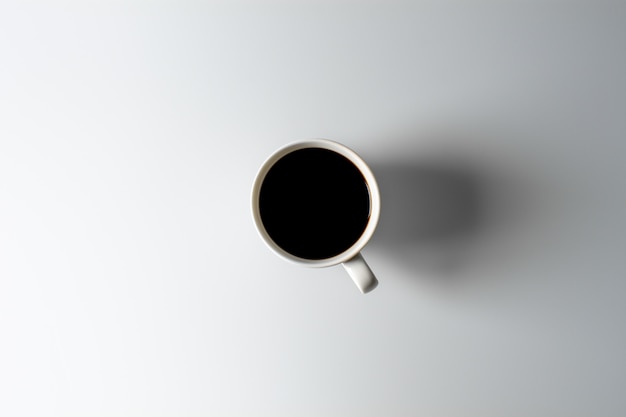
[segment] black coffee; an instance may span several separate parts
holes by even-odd
[[[359,170],[350,160],[335,152],[320,148],[309,148],[292,152],[284,156],[274,164],[267,174],[260,189],[259,207],[261,219],[266,230],[273,241],[284,250],[300,258],[315,260],[333,257],[347,250],[360,238],[368,223],[370,210],[370,198],[367,183]]]

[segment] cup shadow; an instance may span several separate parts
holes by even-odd
[[[495,169],[496,164],[464,158],[443,158],[423,157],[407,160],[404,155],[402,161],[372,161],[370,165],[378,181],[382,202],[381,215],[376,233],[370,243],[371,248],[394,262],[404,271],[403,275],[414,281],[429,280],[452,285],[461,285],[495,276],[493,269],[509,268],[515,260],[515,245],[520,242],[516,237],[524,212],[524,195],[525,187],[500,167]]]
[[[401,244],[460,239],[479,231],[481,220],[481,195],[483,191],[477,174],[466,168],[418,164],[412,165],[406,164],[396,165],[382,165],[374,167],[384,204],[384,212],[381,217],[376,237],[387,244]]]

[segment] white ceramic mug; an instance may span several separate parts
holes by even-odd
[[[311,139],[289,144],[279,149],[270,156],[261,167],[254,182],[251,201],[253,218],[257,229],[262,239],[277,255],[290,262],[309,267],[325,267],[342,264],[359,289],[364,294],[374,289],[378,284],[377,279],[361,255],[361,251],[371,238],[376,228],[380,215],[381,204],[379,188],[372,172],[365,162],[353,151],[345,146],[333,141],[322,139]],[[295,151],[310,148],[319,148],[332,151],[346,158],[359,170],[365,181],[369,194],[369,218],[365,227],[359,238],[349,248],[334,256],[322,259],[307,259],[296,256],[284,249],[272,240],[263,223],[261,215],[260,202],[261,189],[267,174],[274,165],[285,156]]]

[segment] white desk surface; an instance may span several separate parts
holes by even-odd
[[[11,416],[568,416],[626,416],[626,224],[624,217],[626,202],[626,2],[494,2],[481,0],[432,2],[198,2],[11,2],[0,5],[0,415]],[[371,165],[382,187],[383,211],[380,229],[363,253],[381,282],[372,294],[361,296],[341,268],[305,269],[285,263],[266,248],[253,229],[248,196],[256,170],[270,153],[287,142],[310,137],[332,138],[353,148]]]

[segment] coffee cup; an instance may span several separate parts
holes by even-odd
[[[254,223],[260,236],[270,249],[280,257],[292,263],[310,267],[326,267],[342,264],[360,291],[365,294],[374,289],[379,282],[361,255],[361,251],[373,235],[379,219],[381,206],[379,190],[374,175],[367,165],[354,151],[339,143],[324,139],[310,139],[289,144],[277,150],[263,163],[254,180],[251,200]]]

